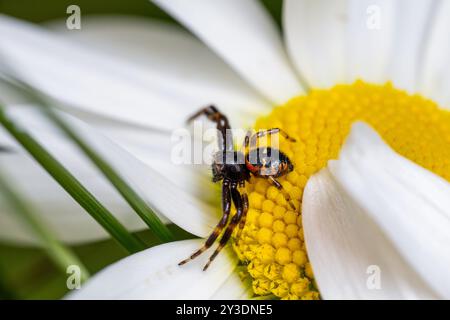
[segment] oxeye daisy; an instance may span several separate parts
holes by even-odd
[[[279,149],[292,161],[292,171],[277,178],[286,194],[263,177],[251,176],[241,190],[247,194],[249,206],[242,232],[233,233],[230,243],[205,272],[201,270],[212,250],[181,267],[176,264],[203,245],[204,240],[190,240],[167,243],[132,255],[102,270],[68,298],[183,298],[222,298],[334,299],[339,298],[384,299],[449,298],[450,234],[450,122],[448,86],[450,82],[447,39],[450,31],[450,3],[439,1],[370,1],[284,0],[281,32],[258,1],[160,0],[154,1],[194,34],[173,26],[122,17],[85,18],[81,32],[66,32],[58,21],[43,28],[4,16],[0,17],[2,61],[24,81],[64,106],[58,112],[121,172],[159,215],[201,238],[209,236],[220,218],[219,196],[206,174],[192,166],[171,164],[171,130],[183,127],[186,119],[201,107],[213,103],[228,116],[233,127],[260,130],[278,128],[294,139],[280,139]],[[45,209],[50,205],[56,210],[40,210],[63,241],[79,242],[102,238],[106,234],[83,214],[22,151],[1,154],[2,167],[35,207]],[[104,181],[31,105],[16,104],[5,92],[9,115],[44,145],[110,207],[130,230],[138,230],[144,227]],[[0,237],[29,243],[34,240],[3,210]],[[0,146],[18,151],[17,144],[2,132]]]

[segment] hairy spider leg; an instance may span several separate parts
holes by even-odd
[[[221,219],[202,247],[191,255],[190,257],[180,262],[178,265],[182,265],[194,259],[200,255],[209,248],[210,248],[215,241],[222,232],[223,229],[227,224],[231,208],[230,182],[228,180],[224,180],[222,187],[222,208],[223,214]]]
[[[270,176],[268,176],[268,178],[275,186],[277,188],[283,193],[286,200],[289,204],[291,208],[295,211],[296,209],[295,205],[289,194],[279,181],[277,181],[274,177]]]
[[[227,117],[223,114],[213,105],[210,105],[200,110],[196,113],[189,117],[187,121],[190,122],[196,118],[202,115],[206,115],[208,119],[216,123],[216,127],[218,131],[218,143],[220,151],[233,151],[233,138],[230,124]]]
[[[272,129],[258,131],[252,135],[249,139],[246,139],[245,144],[246,144],[245,148],[247,148],[250,140],[250,147],[251,149],[256,147],[257,143],[257,139],[258,139],[265,136],[269,136],[269,137],[275,134],[279,134],[291,142],[296,142],[296,140],[288,135],[286,132],[279,128],[270,128]]]
[[[236,185],[232,185],[231,190],[231,194],[233,202],[236,208],[236,213],[231,220],[220,241],[218,246],[214,252],[210,257],[209,260],[204,267],[202,271],[206,271],[210,265],[219,253],[225,246],[229,240],[235,228],[239,223],[242,217],[244,211],[244,207],[241,195],[237,189]]]
[[[242,187],[241,198],[242,196],[243,208],[243,212],[242,217],[239,223],[238,229],[236,237],[237,239],[240,238],[242,232],[246,222],[247,213],[249,208],[249,204],[248,197],[247,193],[245,189],[245,182],[243,181],[240,186]]]
[[[243,143],[241,147],[241,151],[244,155],[248,152],[247,151],[249,144],[250,138],[253,134],[251,130],[248,130],[244,138],[244,139]]]

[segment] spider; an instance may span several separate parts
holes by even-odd
[[[269,147],[256,147],[258,138],[275,134],[280,134],[289,141],[296,142],[293,138],[289,137],[285,132],[278,128],[259,131],[255,133],[247,132],[241,151],[234,150],[231,129],[228,119],[213,104],[200,110],[189,118],[188,123],[200,116],[204,115],[210,120],[216,123],[218,132],[218,142],[219,150],[213,156],[212,166],[213,182],[223,181],[222,186],[222,217],[213,231],[207,239],[202,247],[195,252],[188,258],[180,262],[180,266],[194,259],[211,247],[222,232],[223,234],[218,246],[202,270],[205,271],[227,243],[236,227],[238,225],[238,235],[242,230],[245,224],[247,211],[249,206],[248,197],[245,191],[240,192],[238,188],[244,191],[245,183],[252,175],[270,180],[279,190],[283,192],[288,203],[295,209],[294,205],[288,194],[275,178],[285,175],[293,170],[293,165],[287,156],[277,149]],[[228,222],[231,208],[232,200],[237,211],[225,231],[223,231]]]

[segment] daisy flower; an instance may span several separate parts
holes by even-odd
[[[171,163],[171,131],[183,126],[185,119],[200,107],[214,102],[229,117],[234,128],[280,128],[296,139],[295,143],[280,140],[280,149],[292,160],[295,170],[279,179],[300,210],[295,211],[287,205],[284,195],[265,179],[253,177],[246,186],[250,204],[242,236],[234,238],[206,272],[202,271],[208,252],[181,268],[176,264],[202,245],[203,239],[167,243],[133,254],[98,273],[68,298],[96,299],[101,298],[126,299],[138,298],[207,299],[270,298],[293,299],[423,299],[450,298],[450,185],[450,124],[449,65],[450,2],[428,0],[335,0],[284,0],[281,32],[257,0],[154,0],[192,33],[161,22],[125,17],[84,17],[82,31],[67,31],[61,21],[41,27],[1,15],[0,20],[2,60],[26,82],[63,105],[58,112],[133,185],[161,217],[202,238],[209,236],[220,216],[219,197],[205,172],[193,166]],[[106,233],[77,207],[23,151],[2,154],[1,167],[64,242],[77,243],[106,237]],[[120,197],[33,106],[22,104],[0,87],[8,102],[7,114],[39,141],[102,200],[131,231],[145,228]],[[0,237],[32,244],[35,240],[2,208]],[[1,134],[0,144],[7,149],[22,150],[7,134]]]

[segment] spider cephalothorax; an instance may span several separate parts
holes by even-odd
[[[195,258],[208,249],[215,241],[228,223],[232,200],[236,209],[236,213],[231,220],[223,234],[218,246],[203,269],[206,270],[214,259],[229,240],[234,230],[238,225],[238,233],[243,229],[248,208],[248,197],[244,190],[245,182],[249,180],[251,175],[268,179],[279,189],[284,191],[282,185],[275,179],[292,171],[293,165],[287,156],[276,148],[268,147],[257,147],[257,139],[261,137],[276,134],[280,134],[290,141],[295,141],[279,128],[259,131],[253,134],[249,131],[245,138],[242,151],[236,151],[233,146],[231,128],[227,119],[216,107],[211,105],[201,110],[188,119],[190,121],[202,115],[206,115],[209,119],[217,124],[219,151],[213,155],[212,171],[214,182],[222,181],[222,206],[223,214],[221,219],[202,247],[185,260],[181,261],[178,265],[182,265]],[[284,192],[289,204],[295,209],[292,201],[290,201],[288,193]]]

